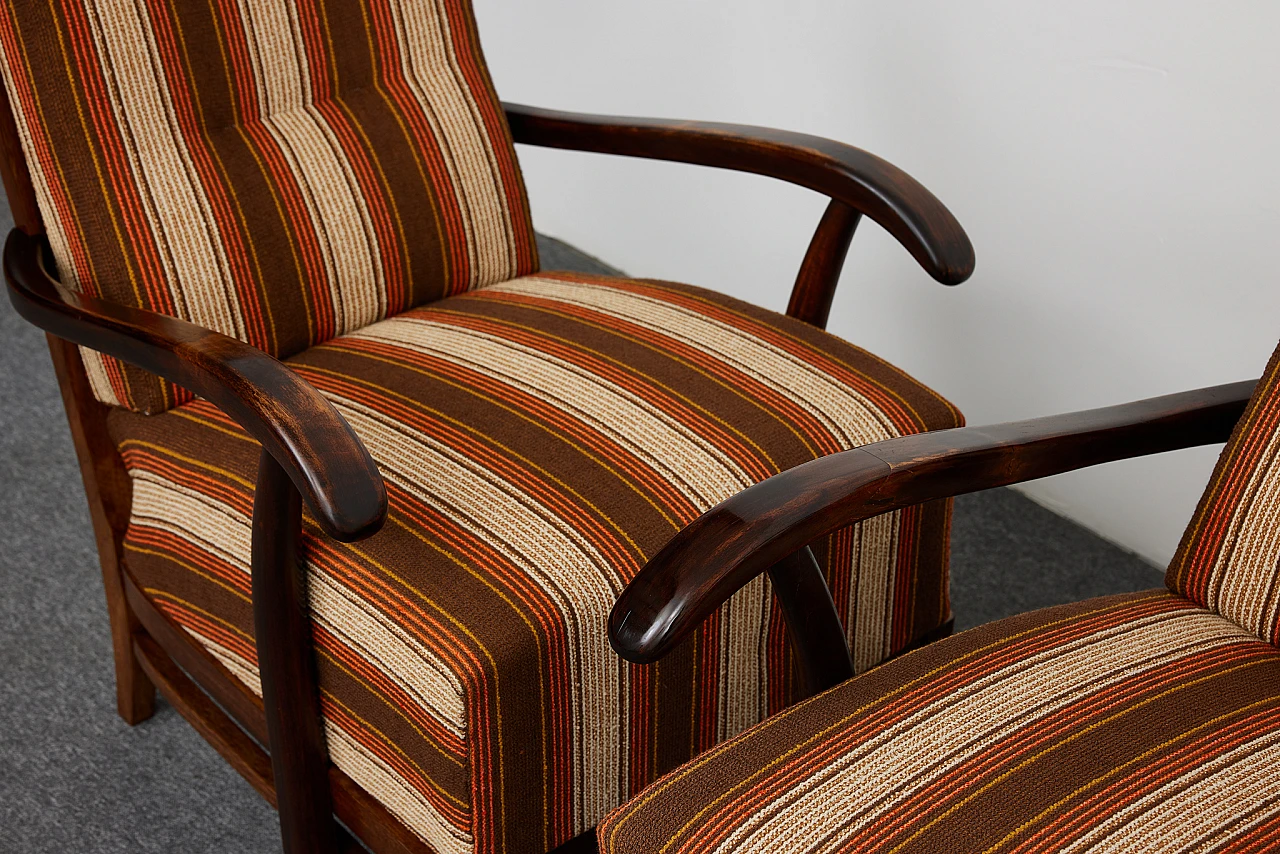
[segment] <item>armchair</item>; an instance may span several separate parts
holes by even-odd
[[[1118,459],[1228,441],[1167,575],[1167,590],[1107,597],[1025,614],[967,631],[845,682],[826,670],[828,691],[794,706],[672,772],[601,822],[599,837],[604,854],[646,851],[740,851],[784,847],[788,851],[1084,850],[1273,850],[1280,839],[1280,793],[1270,767],[1280,736],[1280,652],[1276,601],[1280,545],[1274,525],[1279,349],[1261,378],[1099,409],[987,427],[969,427],[883,441],[801,465],[733,496],[689,525],[650,561],[619,599],[611,619],[611,640],[621,656],[636,662],[657,660],[735,588],[820,531],[921,501],[1023,481]]]
[[[499,104],[484,69],[469,4],[229,4],[151,4],[142,11],[82,0],[52,6],[22,0],[0,10],[0,169],[17,225],[3,249],[8,296],[21,315],[47,331],[94,521],[112,627],[119,713],[131,725],[150,717],[157,689],[279,811],[285,851],[471,852],[535,852],[592,844],[596,821],[662,772],[801,696],[783,623],[806,658],[800,611],[821,599],[823,638],[842,647],[850,673],[948,630],[945,501],[871,528],[844,530],[779,562],[774,591],[756,584],[654,672],[618,663],[607,650],[606,614],[617,594],[683,525],[737,490],[817,456],[880,439],[960,424],[951,404],[898,369],[822,331],[846,249],[863,214],[887,228],[938,282],[957,284],[973,271],[973,250],[955,218],[920,184],[870,153],[816,138],[753,128],[584,116]],[[788,318],[691,286],[540,271],[514,142],[675,160],[773,175],[831,196],[792,290]]]

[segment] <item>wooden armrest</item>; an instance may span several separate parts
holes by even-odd
[[[973,246],[955,217],[933,194],[901,169],[863,150],[816,136],[757,127],[717,123],[617,117],[564,112],[503,103],[514,140],[518,143],[698,164],[770,176],[818,191],[873,219],[899,240],[934,279],[946,285],[957,285],[971,275],[975,264]]]
[[[354,541],[368,536],[380,528],[388,509],[385,486],[373,460],[346,421],[320,393],[281,362],[245,343],[182,320],[77,293],[61,285],[44,267],[44,239],[13,229],[4,248],[4,269],[11,301],[20,315],[49,333],[118,358],[152,372],[210,400],[252,434],[284,469],[325,531],[339,541]]]
[[[1256,381],[1245,381],[1103,408],[988,426],[966,427],[895,438],[823,457],[769,478],[720,503],[687,526],[643,567],[619,598],[610,616],[610,639],[616,652],[632,662],[649,663],[661,658],[747,582],[811,542],[839,528],[893,510],[933,500],[1034,479],[1110,461],[1225,441],[1245,408]]]

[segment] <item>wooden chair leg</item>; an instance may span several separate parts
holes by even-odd
[[[271,760],[285,854],[337,854],[339,835],[333,812],[328,773],[329,763],[321,716],[310,620],[306,608],[305,574],[298,557],[302,498],[288,477],[268,451],[261,452],[253,513],[252,550],[252,591],[256,639]]]
[[[76,346],[64,340],[48,335],[48,341],[84,483],[100,561],[111,629],[116,680],[118,714],[131,726],[150,718],[154,711],[155,689],[134,655],[133,640],[138,624],[126,601],[121,571],[121,546],[128,522],[131,502],[131,481],[106,428],[106,408],[93,397]]]

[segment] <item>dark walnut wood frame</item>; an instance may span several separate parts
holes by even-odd
[[[279,810],[285,850],[290,853],[358,850],[357,838],[379,854],[428,851],[424,843],[327,761],[297,549],[303,501],[329,536],[354,541],[377,532],[385,517],[388,499],[378,470],[354,432],[322,396],[281,362],[241,342],[183,321],[76,293],[58,283],[12,114],[0,87],[0,170],[17,226],[4,248],[4,270],[11,300],[19,313],[46,332],[82,471],[99,552],[112,630],[119,714],[132,725],[151,716],[157,688],[221,755]],[[131,502],[131,482],[104,425],[109,408],[94,400],[76,344],[98,350],[160,375],[214,402],[263,444],[252,525],[252,586],[258,651],[265,703],[153,606],[132,579],[121,550]],[[824,327],[846,251],[861,216],[867,215],[895,236],[933,278],[947,285],[961,283],[974,269],[973,249],[957,221],[933,195],[903,171],[861,150],[812,136],[741,126],[591,116],[503,105],[518,143],[677,161],[758,173],[807,187],[831,197],[805,256],[792,292],[787,314]],[[805,542],[796,538],[788,552],[764,548],[808,687],[815,690],[852,675],[848,651],[828,589]],[[677,561],[670,548],[626,593],[619,623],[625,649],[639,601],[654,602]],[[786,515],[793,502],[773,485],[750,491],[752,508],[762,522]],[[731,579],[706,587],[718,596],[742,573],[708,564],[710,577]],[[567,844],[565,850],[595,847],[590,832]],[[689,529],[716,535],[716,524],[702,520]],[[689,536],[681,536],[675,550],[692,548]]]

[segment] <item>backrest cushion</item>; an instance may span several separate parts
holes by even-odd
[[[60,274],[69,285],[88,293],[191,320],[283,357],[424,302],[536,271],[537,263],[525,192],[507,126],[481,54],[469,0],[6,0],[0,7],[0,65]],[[86,351],[86,366],[99,399],[152,413],[190,397],[146,373]]]
[[[1276,350],[1218,461],[1215,471],[1167,572],[1166,583],[1170,589],[1240,625],[1270,643],[1280,645],[1280,349]]]

